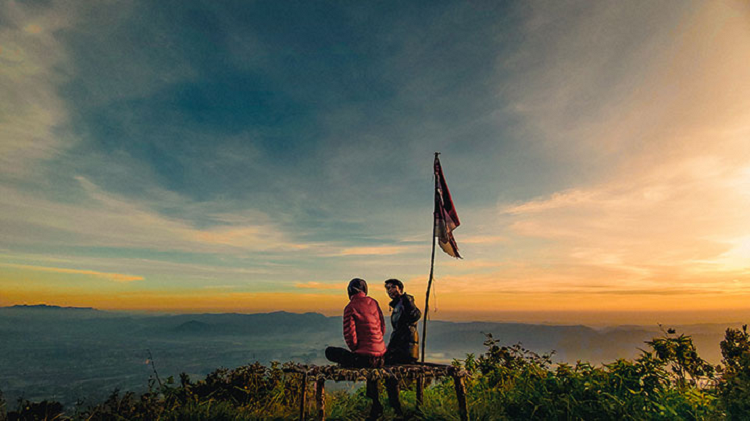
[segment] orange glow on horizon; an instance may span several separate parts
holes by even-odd
[[[679,313],[678,319],[683,323],[736,321],[737,317],[750,317],[750,294],[714,294],[707,296],[701,294],[664,296],[658,295],[624,295],[575,293],[548,293],[528,294],[478,293],[443,293],[431,298],[431,318],[438,320],[470,321],[481,320],[493,321],[626,324],[635,323],[650,324],[670,320],[669,316],[655,316],[660,314]],[[111,294],[58,291],[18,290],[5,291],[0,301],[0,305],[37,304],[96,308],[101,310],[182,313],[261,313],[283,311],[299,313],[315,312],[338,317],[349,300],[343,290],[340,294],[322,293],[287,293],[273,292],[253,293],[190,291],[179,292],[165,291],[134,291]],[[386,316],[388,312],[388,299],[384,292],[379,291],[369,294],[378,300]],[[424,308],[424,295],[418,292],[415,296],[419,308]],[[699,314],[700,318],[690,317]]]

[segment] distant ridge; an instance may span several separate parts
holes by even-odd
[[[214,330],[214,327],[206,323],[201,322],[194,320],[189,321],[185,322],[173,329],[174,332],[179,333],[188,333],[186,334],[195,333],[208,333]]]
[[[69,310],[78,311],[82,310],[89,311],[98,311],[92,307],[84,307],[62,306],[51,305],[43,304],[29,305],[23,304],[19,304],[21,305],[16,305],[4,307],[0,307],[0,309],[17,309],[40,310]]]
[[[269,313],[219,313],[185,314],[158,316],[150,319],[168,326],[164,331],[176,334],[219,335],[263,335],[295,332],[299,334],[308,334],[317,335],[323,332],[339,335],[341,319],[328,317],[318,313],[292,313],[284,311],[277,311]]]

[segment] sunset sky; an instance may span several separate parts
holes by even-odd
[[[337,316],[348,300],[344,288],[353,276],[367,279],[373,296],[386,308],[385,278],[401,278],[422,307],[430,264],[433,194],[432,159],[437,150],[462,224],[454,234],[464,259],[456,261],[438,250],[435,269],[436,319],[630,323],[732,321],[750,320],[750,1],[435,1],[413,2],[280,1],[8,1],[0,2],[0,306],[42,303],[105,309],[177,312],[221,312],[314,311]]]

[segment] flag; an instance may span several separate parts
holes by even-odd
[[[435,204],[435,211],[434,215],[436,227],[436,234],[440,247],[449,255],[456,258],[461,258],[458,248],[452,233],[461,223],[456,212],[437,154],[436,153],[434,164],[434,171],[436,179]]]

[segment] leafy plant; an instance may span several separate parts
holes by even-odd
[[[697,386],[699,381],[703,380],[708,381],[713,380],[715,371],[714,367],[698,356],[698,354],[691,337],[681,334],[678,337],[673,329],[669,329],[663,337],[646,342],[653,350],[655,358],[669,366],[676,377],[676,382],[679,387],[683,387],[689,384],[693,386]]]
[[[63,406],[58,402],[44,400],[36,403],[22,398],[18,400],[18,406],[16,410],[7,413],[7,419],[10,421],[14,421],[53,420],[63,419]]]
[[[750,413],[750,336],[747,331],[747,325],[743,325],[741,330],[728,328],[725,334],[725,338],[720,344],[724,365],[722,381],[718,384],[723,406],[729,419],[746,419]]]

